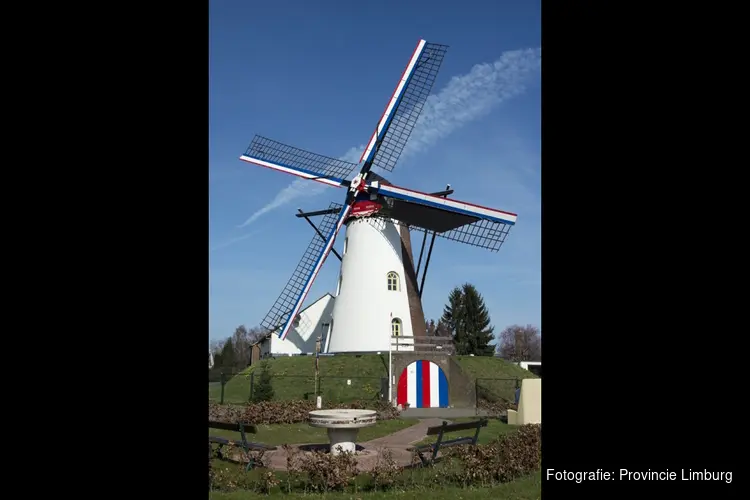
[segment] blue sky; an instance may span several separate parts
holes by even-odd
[[[256,133],[313,152],[357,161],[419,38],[450,46],[437,80],[408,148],[392,173],[377,171],[395,184],[422,191],[439,191],[449,182],[454,190],[453,198],[518,213],[518,221],[498,253],[437,238],[422,298],[426,317],[438,319],[452,287],[468,282],[475,284],[484,297],[497,333],[510,324],[541,324],[541,20],[539,0],[487,1],[395,1],[363,2],[280,0],[274,2],[210,1],[209,102],[209,336],[213,341],[231,335],[237,325],[257,326],[282,290],[314,233],[306,222],[293,216],[298,208],[308,211],[326,208],[331,201],[343,202],[343,191],[245,163],[238,159]],[[308,296],[308,303],[328,291],[335,292],[339,261],[331,255]],[[414,246],[421,245],[421,237],[413,236]]]

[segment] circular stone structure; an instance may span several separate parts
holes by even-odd
[[[356,449],[355,441],[360,428],[375,425],[377,417],[376,411],[372,410],[350,409],[330,409],[328,410],[318,410],[309,412],[309,424],[313,427],[326,428],[330,443],[330,450],[333,455],[339,455],[340,453],[347,452],[355,453]]]

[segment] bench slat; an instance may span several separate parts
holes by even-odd
[[[440,448],[454,446],[464,444],[472,444],[474,439],[467,437],[440,442]],[[408,451],[430,451],[434,448],[437,443],[432,443],[416,446],[417,447],[408,448]]]
[[[232,431],[240,432],[240,423],[232,423],[213,421],[209,420],[208,425],[209,428]],[[244,429],[245,433],[256,434],[257,430],[256,426],[251,424],[245,424]]]
[[[248,442],[247,444],[249,449],[254,450],[275,450],[279,448],[276,446],[272,446],[261,443]]]
[[[439,435],[442,429],[445,433],[463,430],[476,429],[479,427],[487,427],[487,420],[483,419],[477,421],[460,423],[449,424],[445,426],[440,426],[428,427],[426,435]]]

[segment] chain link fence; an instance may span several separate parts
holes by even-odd
[[[341,376],[321,376],[316,380],[314,376],[302,375],[271,375],[271,385],[274,393],[273,400],[314,400],[319,394],[324,400],[335,403],[344,403],[362,400],[379,400],[382,396],[383,381],[387,382],[387,378],[381,377]],[[245,404],[253,399],[260,375],[253,372],[248,375],[226,373],[218,375],[218,380],[209,379],[209,401],[220,403]]]

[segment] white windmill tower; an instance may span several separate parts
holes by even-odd
[[[453,190],[429,194],[395,186],[370,170],[375,166],[391,173],[406,144],[435,80],[447,47],[420,40],[358,164],[308,152],[256,135],[241,160],[333,186],[346,188],[344,205],[332,203],[328,210],[300,214],[315,228],[316,233],[288,283],[261,324],[281,339],[298,330],[307,317],[301,310],[306,297],[328,254],[332,252],[341,260],[341,271],[324,350],[329,353],[389,351],[392,334],[417,337],[426,334],[421,302],[421,292],[429,259],[436,236],[498,251],[517,215],[446,198]],[[409,228],[422,229],[424,234],[419,260],[415,270]],[[417,287],[417,277],[428,233],[432,236],[421,284]],[[343,255],[339,255],[332,246],[343,225],[347,226]],[[319,228],[308,217],[324,215]],[[350,181],[345,179],[356,168],[358,173]]]

